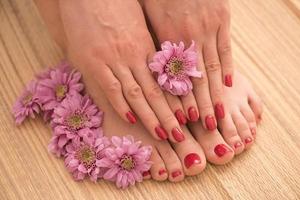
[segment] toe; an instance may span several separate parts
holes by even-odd
[[[198,174],[204,170],[206,165],[206,159],[203,151],[201,147],[197,141],[193,138],[189,131],[185,126],[183,129],[186,134],[186,138],[183,142],[175,144],[173,144],[173,147],[182,164],[183,169],[185,174],[189,176]]]
[[[151,157],[151,162],[152,160],[153,164],[150,170],[151,177],[155,180],[159,181],[163,181],[167,179],[168,178],[168,174],[163,160],[156,149],[153,149]],[[148,176],[144,176],[144,179],[150,177],[150,175]]]
[[[193,135],[196,139],[202,148],[208,161],[214,164],[220,165],[224,164],[228,162],[234,157],[234,153],[232,149],[224,140],[220,133],[216,130],[212,131],[208,131],[204,130],[202,125],[200,124],[202,123],[192,123],[194,124],[190,124],[190,129]]]
[[[253,89],[251,89],[248,95],[248,102],[255,116],[256,122],[259,123],[261,121],[262,117],[263,109],[262,102],[259,96],[255,93]]]
[[[242,107],[241,108],[241,112],[246,120],[247,120],[249,128],[250,128],[250,131],[254,139],[256,138],[257,127],[256,124],[256,119],[254,114],[252,110],[249,106],[248,104]]]

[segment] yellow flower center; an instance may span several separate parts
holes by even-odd
[[[65,96],[67,92],[67,88],[68,90],[67,86],[63,85],[58,85],[55,89],[55,94],[58,99],[63,99]]]
[[[28,105],[26,104],[30,103],[31,99],[32,101],[33,95],[30,93],[24,97],[22,101],[23,105]]]
[[[69,126],[73,129],[77,130],[83,127],[85,120],[86,122],[86,117],[83,115],[79,113],[74,113],[74,114],[70,116],[67,120],[67,122],[68,126]]]
[[[93,165],[94,162],[96,158],[96,154],[94,150],[88,146],[84,146],[82,147],[77,151],[75,157],[76,155],[76,158],[82,162],[87,168]]]
[[[169,64],[169,69],[171,74],[177,75],[178,74],[182,71],[183,67],[183,62],[179,60],[178,60],[174,59],[176,60],[171,60]]]
[[[135,167],[135,163],[132,157],[133,156],[123,155],[121,161],[121,167],[126,170],[129,171]]]

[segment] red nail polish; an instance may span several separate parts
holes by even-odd
[[[188,110],[190,121],[196,122],[198,119],[199,118],[197,110],[193,107],[190,107]]]
[[[224,144],[218,144],[214,149],[215,154],[219,157],[221,157],[226,154],[226,153],[230,151],[230,149]]]
[[[208,130],[215,130],[216,128],[216,124],[215,120],[213,116],[206,116],[205,121],[206,126]]]
[[[158,174],[159,172],[159,175],[162,175],[167,172],[165,169],[160,169],[162,170],[159,170]]]
[[[247,144],[252,142],[253,141],[251,137],[249,137],[245,139],[245,143]]]
[[[126,116],[128,120],[131,124],[135,124],[137,120],[134,114],[130,111],[126,113]]]
[[[171,172],[173,173],[171,174],[173,178],[174,178],[181,175],[182,174],[181,171],[173,171],[175,172]]]
[[[155,131],[159,138],[163,139],[161,140],[166,140],[168,137],[167,132],[164,130],[165,129],[160,126],[156,126],[158,127],[155,127]]]
[[[187,121],[186,117],[182,110],[180,110],[180,109],[176,111],[175,114],[175,115],[177,119],[180,124],[180,125],[184,125],[188,122]]]
[[[254,136],[256,136],[256,129],[254,128],[251,129],[251,134]]]
[[[232,76],[230,75],[225,75],[225,85],[228,87],[232,87]]]
[[[146,171],[142,173],[143,177],[145,177],[150,175],[150,172],[148,171]]]
[[[199,155],[195,153],[191,153],[187,155],[184,159],[184,161],[186,168],[190,168],[192,165],[201,163],[201,161]]]
[[[177,142],[182,142],[185,138],[181,130],[177,128],[173,128],[172,130],[172,134],[174,138]]]
[[[215,114],[217,119],[222,119],[226,116],[225,115],[223,104],[219,103],[215,105]]]
[[[236,149],[242,147],[242,143],[241,142],[237,142],[236,144],[235,142],[234,148]]]

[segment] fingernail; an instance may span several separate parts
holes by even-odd
[[[251,128],[251,134],[254,136],[256,136],[256,128]]]
[[[143,177],[145,177],[150,175],[150,172],[148,171],[146,171],[142,173]]]
[[[161,140],[166,140],[168,137],[167,132],[164,130],[165,129],[160,126],[156,126],[158,127],[155,127],[155,131],[159,138],[163,139]]]
[[[242,143],[241,142],[237,142],[236,144],[235,142],[234,148],[236,149],[241,147],[242,145]]]
[[[226,116],[225,115],[223,104],[219,103],[215,105],[215,114],[217,118],[218,119],[222,119]]]
[[[171,172],[173,173],[171,174],[173,178],[174,178],[181,175],[182,174],[181,171],[178,170],[178,171]]]
[[[181,130],[177,128],[173,128],[172,130],[172,134],[175,140],[179,142],[182,142],[185,138]]]
[[[226,153],[230,151],[230,149],[224,144],[218,144],[214,149],[215,154],[219,157],[221,157],[225,155]]]
[[[249,137],[245,139],[245,143],[247,144],[252,142],[253,141],[251,137]]]
[[[196,122],[197,121],[199,116],[198,117],[198,112],[197,111],[194,107],[190,107],[188,110],[190,121]]]
[[[186,117],[182,110],[178,109],[175,113],[175,115],[177,119],[180,124],[180,125],[184,125],[188,122],[187,121]]]
[[[206,126],[208,130],[215,130],[216,129],[216,125],[215,120],[213,116],[206,116],[205,121]]]
[[[128,120],[131,124],[135,124],[137,120],[134,114],[130,111],[126,113],[126,116]]]
[[[190,168],[192,165],[201,163],[201,161],[199,155],[195,153],[191,153],[187,155],[184,159],[184,161],[186,168]]]
[[[167,172],[165,169],[160,169],[162,170],[159,170],[158,174],[159,172],[159,175],[162,175]]]
[[[232,87],[232,76],[230,75],[225,75],[225,85],[228,87]]]

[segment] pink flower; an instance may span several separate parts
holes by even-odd
[[[22,94],[18,99],[14,105],[13,107],[13,111],[12,111],[15,118],[16,124],[20,124],[25,120],[27,116],[30,116],[31,118],[35,118],[35,112],[37,115],[40,111],[40,106],[39,101],[36,94],[37,84],[37,82],[35,81],[31,81],[26,87],[26,88]]]
[[[106,148],[110,145],[109,139],[105,137],[99,137],[91,144],[87,144],[82,141],[79,145],[71,144],[66,147],[67,152],[65,160],[65,165],[70,173],[71,172],[75,180],[82,180],[88,175],[92,181],[96,181],[103,176],[105,169],[101,168],[96,165],[96,162],[103,158],[105,156],[104,152]]]
[[[193,86],[191,81],[189,77],[195,77],[202,78],[202,73],[196,70],[197,64],[197,54],[195,50],[195,45],[193,40],[191,46],[186,50],[182,41],[177,45],[166,40],[161,46],[162,50],[157,52],[156,53],[153,58],[153,62],[149,64],[149,68],[150,68],[152,72],[156,72],[159,75],[157,80],[160,86],[174,95],[186,95],[192,90]]]
[[[113,135],[112,140],[113,147],[108,147],[105,152],[105,157],[95,163],[99,167],[108,168],[108,170],[104,173],[103,178],[111,181],[115,181],[118,188],[125,188],[130,185],[134,185],[136,181],[140,183],[143,179],[142,173],[149,170],[152,164],[149,160],[151,155],[152,150],[151,146],[141,146],[141,142],[135,142],[132,136],[129,136],[121,138]]]

